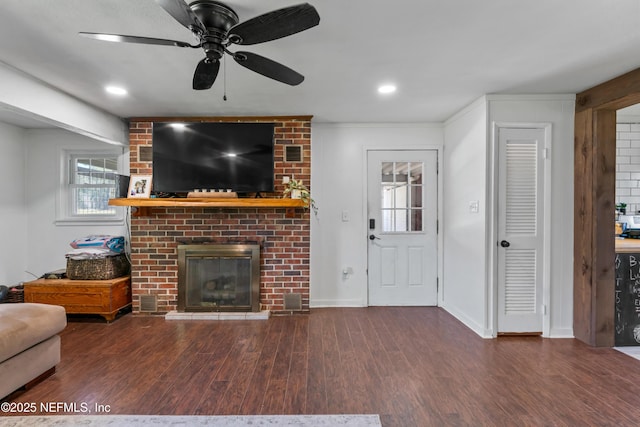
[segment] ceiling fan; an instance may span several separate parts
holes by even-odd
[[[251,52],[241,51],[232,52],[227,49],[231,45],[252,45],[285,37],[311,28],[319,24],[320,18],[315,8],[306,3],[275,10],[240,23],[237,14],[228,6],[215,0],[195,0],[188,5],[182,0],[154,0],[160,6],[182,25],[191,31],[200,43],[193,45],[181,41],[126,35],[80,32],[81,36],[107,41],[195,48],[203,48],[206,57],[197,64],[193,78],[193,89],[202,90],[211,88],[218,74],[221,59],[225,53],[229,55],[240,65],[274,80],[291,85],[299,85],[305,77],[293,70],[277,62]]]

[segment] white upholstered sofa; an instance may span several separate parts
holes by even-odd
[[[5,397],[47,372],[52,370],[60,361],[60,338],[57,334],[65,328],[67,320],[65,310],[62,306],[31,303],[5,303],[0,305],[0,398]]]

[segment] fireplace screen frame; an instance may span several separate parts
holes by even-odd
[[[177,312],[260,312],[260,245],[248,244],[195,244],[191,245],[178,245],[178,291]],[[189,258],[205,259],[210,258],[236,258],[243,259],[250,258],[250,305],[230,305],[226,304],[206,306],[198,305],[187,305],[187,284],[190,278],[188,266]]]

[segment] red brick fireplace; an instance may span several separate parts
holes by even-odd
[[[258,242],[260,246],[260,308],[276,314],[291,312],[284,309],[284,294],[297,293],[301,295],[302,311],[308,311],[309,302],[310,220],[309,210],[296,209],[294,217],[288,218],[284,208],[244,208],[154,207],[144,216],[131,216],[131,262],[133,313],[138,314],[163,314],[177,309],[178,254],[177,246],[187,244],[214,244]],[[275,193],[264,195],[268,197],[279,197],[283,190],[282,176],[293,176],[309,185],[311,162],[311,116],[294,117],[252,118],[235,118],[234,121],[251,122],[275,122]],[[151,174],[152,121],[186,120],[183,118],[137,118],[130,121],[130,173]],[[285,163],[284,147],[289,144],[301,145],[303,154],[302,161]],[[157,308],[150,312],[140,300],[143,295],[155,296]],[[230,118],[199,118],[190,120],[205,121],[222,121]]]

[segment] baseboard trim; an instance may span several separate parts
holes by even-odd
[[[310,308],[322,308],[341,307],[348,308],[363,307],[367,307],[367,302],[360,300],[338,300],[322,299],[310,301]]]

